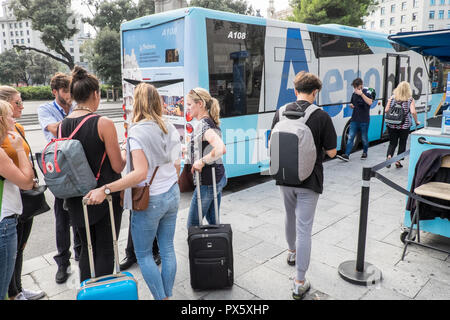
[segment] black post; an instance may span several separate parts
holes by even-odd
[[[359,226],[357,254],[356,269],[359,273],[364,271],[365,250],[367,229],[368,216],[369,198],[370,190],[371,168],[367,168],[363,168],[362,177],[361,197],[360,210],[360,219]]]
[[[357,260],[342,262],[338,269],[340,276],[345,280],[354,284],[361,285],[369,285],[378,283],[381,279],[381,271],[371,264],[364,261],[365,257],[365,250],[367,230],[370,184],[370,180],[372,176],[372,168],[368,168],[364,167],[362,174],[361,200],[360,209],[360,217],[358,239]]]

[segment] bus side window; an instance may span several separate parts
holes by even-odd
[[[260,101],[263,75],[264,55],[265,27],[256,25],[209,19],[207,19],[207,33],[209,78],[210,90],[211,94],[219,100],[221,107],[221,117],[226,117],[239,116],[258,113]]]

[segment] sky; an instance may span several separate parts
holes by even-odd
[[[263,17],[267,16],[267,11],[269,0],[247,0],[248,3],[252,5],[255,10],[255,11],[258,9],[262,10],[260,12]],[[289,0],[274,0],[275,10],[277,11],[285,9],[289,7]],[[81,0],[72,0],[72,5],[75,10],[81,13],[86,13],[86,9],[81,6]],[[2,14],[2,10],[0,6],[0,17]],[[2,0],[0,0],[1,4]]]

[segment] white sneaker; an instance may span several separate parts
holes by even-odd
[[[296,261],[296,252],[294,252],[288,251],[287,262],[288,265],[293,266],[295,265]]]
[[[304,284],[297,284],[294,278],[293,290],[292,295],[294,300],[302,300],[306,293],[310,290],[311,286],[309,281],[306,278]]]
[[[28,300],[21,291],[14,299],[15,300]]]
[[[36,300],[40,299],[46,295],[44,291],[35,291],[23,289],[22,290],[21,294],[28,300]]]

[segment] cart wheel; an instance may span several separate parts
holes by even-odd
[[[402,243],[405,243],[405,241],[407,238],[409,234],[409,231],[407,230],[403,232],[402,232],[400,236],[400,239]],[[411,240],[415,240],[416,236],[414,235]]]

